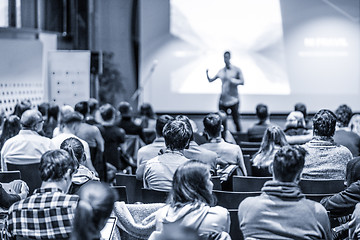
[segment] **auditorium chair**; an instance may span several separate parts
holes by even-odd
[[[8,183],[14,180],[18,180],[21,179],[21,174],[19,170],[15,170],[17,171],[6,171],[0,172],[0,183]]]
[[[272,177],[262,177],[242,176],[233,176],[233,180],[232,178],[233,184],[233,191],[236,192],[252,192],[261,191],[262,186],[263,188],[264,183],[270,180],[272,180]]]
[[[298,183],[301,189],[304,194],[332,194],[340,192],[344,190],[345,189],[344,180],[326,179],[300,179],[302,180]]]
[[[21,172],[21,179],[26,182],[29,188],[29,194],[31,195],[35,189],[40,188],[42,183],[42,181],[40,175],[39,167],[40,163],[31,164],[27,164],[23,165],[7,163],[7,169],[10,171],[15,171],[17,170]]]
[[[258,196],[262,193],[260,192],[237,192],[221,191],[213,190],[213,194],[214,194],[217,200],[217,205],[221,206],[228,209],[238,209],[239,204],[246,198],[249,197]]]
[[[239,143],[240,148],[258,148],[259,150],[261,143],[262,142],[252,142],[244,141],[240,141],[240,145]]]
[[[230,228],[230,233],[231,239],[242,240],[244,239],[243,234],[239,226],[238,210],[236,209],[231,209],[227,210],[229,211],[231,223]]]
[[[251,158],[252,158],[254,154],[258,152],[259,148],[241,148],[241,150],[244,156],[245,155],[249,155],[250,157]]]
[[[243,155],[244,162],[246,170],[247,170],[247,174],[248,176],[252,176],[253,172],[252,174],[252,164],[250,160],[250,155],[246,154],[248,155]]]
[[[167,199],[169,193],[165,191],[161,191],[144,188],[141,189],[142,195],[142,202],[145,203],[165,203]]]
[[[127,197],[130,204],[137,202],[141,202],[142,201],[141,194],[141,189],[143,186],[143,182],[136,179],[136,175],[125,174],[121,173],[116,173],[115,180],[116,178],[116,186],[126,186]]]
[[[111,188],[117,192],[117,196],[116,201],[122,201],[126,203],[127,205],[128,203],[127,191],[126,186],[111,186]]]
[[[305,194],[306,199],[309,199],[314,201],[319,202],[325,197],[333,196],[335,194]]]
[[[221,187],[220,176],[213,176],[212,175],[211,180],[213,184],[213,190],[221,190]]]

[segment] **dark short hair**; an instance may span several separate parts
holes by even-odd
[[[81,101],[79,102],[75,105],[74,110],[80,113],[85,117],[88,112],[89,112],[89,106],[87,101]]]
[[[214,113],[212,113],[205,116],[205,118],[203,120],[204,129],[207,134],[211,137],[217,137],[221,131],[221,127],[222,123],[221,118],[218,114]]]
[[[307,115],[307,112],[306,105],[302,103],[296,103],[294,107],[294,111],[299,111],[303,113],[304,117],[305,119]]]
[[[131,115],[131,107],[130,103],[123,101],[124,102],[120,102],[118,108],[118,109],[122,116],[126,116],[126,117]]]
[[[327,109],[321,109],[321,110],[317,112],[313,118],[313,131],[315,135],[320,136],[332,137],[334,135],[336,124],[336,115],[331,111]]]
[[[169,200],[172,207],[180,207],[186,204],[193,203],[204,203],[210,206],[214,204],[214,199],[211,193],[207,187],[207,179],[210,173],[210,169],[208,165],[197,160],[191,160],[178,167],[174,174],[173,178],[172,187]]]
[[[188,127],[191,131],[191,140],[193,140],[193,131],[192,126],[190,120],[187,116],[183,115],[177,115],[175,118],[175,120],[183,121]]]
[[[169,115],[162,115],[158,117],[156,121],[156,132],[159,137],[162,137],[163,135],[163,129],[164,127],[168,122],[173,120],[174,118]]]
[[[42,181],[59,181],[63,179],[69,168],[71,176],[75,171],[77,168],[77,164],[73,158],[64,150],[58,149],[56,150],[51,150],[46,152],[42,155],[39,168],[40,172],[40,176]]]
[[[37,108],[38,108],[38,111],[43,115],[41,116],[46,116],[48,115],[48,111],[50,104],[46,102],[39,104]]]
[[[171,150],[181,150],[185,149],[189,142],[191,137],[191,129],[182,121],[176,120],[172,120],[174,121],[169,122],[165,125],[163,130],[163,134],[165,141],[166,147],[170,149]]]
[[[89,112],[91,115],[98,107],[98,100],[95,99],[95,98],[91,98],[88,100]]]
[[[257,117],[261,120],[263,120],[267,119],[268,115],[268,109],[266,105],[264,104],[258,104],[256,107],[256,113]]]
[[[59,106],[55,104],[51,103],[49,106],[48,113],[48,118],[52,118],[51,117],[57,120],[58,119],[59,111]]]
[[[342,127],[347,127],[353,114],[353,113],[350,107],[345,104],[343,104],[338,107],[335,112],[337,119],[337,121],[341,128]]]
[[[100,114],[102,118],[104,121],[108,121],[112,119],[113,119],[113,118],[115,114],[115,109],[112,105],[107,103],[107,104],[102,105],[99,109]]]
[[[293,146],[288,146],[288,145],[280,148],[275,155],[273,163],[273,173],[276,180],[283,182],[290,182],[294,181],[296,177],[302,170],[304,166],[305,158],[307,151],[303,148],[297,145]]]

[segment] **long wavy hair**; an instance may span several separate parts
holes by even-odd
[[[5,119],[4,123],[3,128],[0,139],[0,151],[4,144],[8,139],[13,137],[18,134],[21,128],[20,119],[17,115],[11,115]]]
[[[276,147],[281,147],[287,145],[288,145],[285,135],[283,131],[280,127],[276,126],[271,126],[266,129],[266,130],[263,137],[259,150],[254,156],[254,158],[253,165],[258,166],[262,165],[263,162],[268,161],[269,161],[269,157],[273,155],[276,150]]]
[[[181,207],[187,204],[205,203],[206,205],[213,206],[214,204],[214,199],[211,190],[208,185],[208,179],[210,175],[210,170],[209,166],[199,161],[195,160],[190,160],[184,164],[179,167],[175,172],[173,179],[172,188],[169,198],[168,202],[173,208]]]

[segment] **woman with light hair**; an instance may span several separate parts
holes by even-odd
[[[288,115],[286,120],[284,133],[287,135],[291,136],[298,135],[304,135],[308,134],[304,117],[303,113],[302,113],[299,111],[293,111]]]
[[[351,119],[348,126],[349,127],[351,131],[357,133],[360,137],[360,114],[354,114]]]

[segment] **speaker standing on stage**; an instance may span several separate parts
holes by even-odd
[[[226,51],[224,54],[225,67],[219,70],[217,74],[213,78],[209,78],[208,69],[206,71],[207,77],[209,82],[212,82],[219,78],[222,80],[222,90],[219,101],[219,110],[223,110],[227,113],[228,109],[231,109],[231,114],[235,124],[237,132],[241,131],[239,116],[239,94],[237,89],[238,85],[244,85],[244,79],[241,70],[237,67],[231,64],[230,61],[231,55],[229,51]]]

